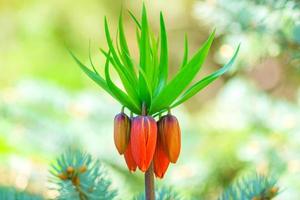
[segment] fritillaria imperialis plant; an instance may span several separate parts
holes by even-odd
[[[72,56],[86,74],[114,98],[122,105],[122,112],[115,117],[114,124],[114,139],[117,150],[120,154],[124,154],[125,160],[130,171],[135,171],[137,167],[143,172],[145,172],[145,179],[146,199],[154,199],[154,185],[153,170],[157,177],[163,178],[170,162],[175,164],[179,156],[181,144],[181,134],[178,120],[171,114],[170,110],[181,104],[196,94],[205,87],[227,71],[232,65],[237,55],[239,46],[230,61],[223,67],[217,71],[190,85],[202,66],[212,44],[216,32],[212,32],[209,37],[194,55],[189,59],[187,36],[185,39],[185,46],[182,62],[176,74],[168,81],[168,43],[166,29],[162,12],[160,15],[160,33],[158,37],[152,32],[148,22],[145,5],[143,7],[141,21],[139,21],[132,13],[128,12],[136,25],[136,34],[139,51],[139,60],[135,62],[129,50],[124,31],[122,12],[119,19],[117,39],[114,44],[108,25],[107,19],[104,20],[105,33],[108,46],[108,50],[100,49],[106,60],[104,71],[104,77],[98,72],[91,60],[92,70],[83,64],[71,53]],[[111,78],[110,71],[110,65],[117,72],[123,86],[124,90],[118,87]],[[131,117],[127,116],[124,112],[124,107],[131,111]],[[155,117],[160,117],[156,123]]]

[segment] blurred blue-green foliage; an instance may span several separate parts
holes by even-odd
[[[300,86],[300,6],[298,0],[205,0],[167,0],[163,1],[146,1],[151,24],[158,30],[159,24],[159,11],[163,10],[167,27],[170,47],[170,66],[174,68],[180,64],[182,58],[184,33],[188,33],[190,49],[193,53],[207,37],[213,28],[217,29],[215,41],[201,75],[206,74],[219,68],[231,55],[238,43],[243,43],[234,69],[188,102],[173,111],[181,122],[183,141],[181,156],[177,164],[169,167],[166,177],[163,181],[157,181],[158,185],[173,186],[185,197],[208,199],[216,199],[219,193],[242,174],[254,171],[273,174],[280,177],[278,185],[282,186],[284,190],[277,199],[297,200],[300,195]],[[71,48],[88,65],[89,40],[91,43],[92,57],[101,72],[104,63],[97,47],[106,47],[104,43],[103,16],[108,15],[112,27],[116,27],[121,1],[95,0],[54,0],[50,1],[32,0],[25,1],[11,0],[1,0],[0,5],[0,179],[0,184],[7,184],[51,197],[56,195],[47,189],[48,164],[68,146],[79,146],[104,161],[112,177],[114,187],[121,188],[119,195],[131,196],[143,190],[141,173],[132,174],[128,172],[123,159],[115,150],[112,137],[112,119],[120,109],[117,103],[96,86],[80,70],[71,58],[66,49]],[[124,18],[129,45],[133,53],[137,53],[134,27],[128,16]],[[129,1],[124,5],[138,15],[140,14],[141,2]]]

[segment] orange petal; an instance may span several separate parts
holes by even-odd
[[[145,137],[143,129],[143,124],[144,120],[143,120],[142,116],[139,116],[132,119],[131,134],[130,138],[132,145],[132,154],[135,161],[138,167],[143,171],[145,170],[144,161],[146,156]]]
[[[138,116],[132,119],[131,134],[130,138],[132,147],[132,154],[135,161],[140,170],[144,172],[148,169],[153,158],[153,157],[155,150],[156,141],[157,133],[157,126],[155,121],[152,117],[148,116]]]
[[[130,134],[130,119],[125,113],[121,113],[117,115],[116,115],[114,119],[114,142],[119,154],[123,154],[126,151],[129,140]]]
[[[157,178],[163,178],[168,167],[170,162],[167,155],[166,154],[163,147],[161,142],[159,138],[159,136],[157,140],[156,148],[153,160],[154,166],[154,172]]]
[[[128,146],[124,154],[124,156],[127,166],[129,170],[134,172],[135,171],[136,171],[137,166],[133,158],[131,148],[131,143],[129,140]]]
[[[177,162],[180,153],[181,145],[181,132],[180,127],[178,121],[176,117],[170,114],[168,114],[160,119],[158,123],[159,128],[158,132],[160,133],[162,143],[166,153],[167,153],[170,162],[175,163]]]
[[[146,154],[145,165],[147,166],[147,170],[148,169],[150,165],[154,155],[156,147],[157,137],[157,124],[155,120],[151,117],[148,117],[146,120],[149,122],[145,123],[145,134],[147,135],[146,146]]]

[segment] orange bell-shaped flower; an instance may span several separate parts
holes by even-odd
[[[178,121],[176,117],[170,114],[167,114],[160,119],[158,123],[158,131],[160,134],[161,140],[166,153],[170,161],[170,162],[175,163],[177,162],[180,152],[181,146],[181,133]]]
[[[122,112],[115,116],[114,121],[114,142],[119,154],[124,154],[125,150],[126,152],[127,147],[130,137],[130,118],[123,112]]]
[[[152,117],[148,116],[137,116],[132,119],[131,126],[131,133],[130,137],[132,154],[134,159],[134,160],[141,171],[145,172],[149,167],[154,155],[156,145],[157,133],[157,126],[156,122]]]
[[[127,148],[124,154],[124,156],[128,169],[133,172],[136,171],[137,166],[133,158],[131,148],[131,142],[129,141]]]
[[[163,147],[160,137],[159,136],[157,138],[156,148],[153,160],[154,168],[154,172],[157,178],[163,178],[166,171],[168,167],[170,162],[167,155],[166,154]],[[161,134],[158,131],[158,135]]]

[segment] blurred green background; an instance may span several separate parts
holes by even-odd
[[[244,174],[261,173],[269,173],[276,177],[280,177],[279,184],[282,188],[282,192],[276,199],[297,200],[300,196],[300,3],[296,0],[174,0],[150,1],[146,1],[151,25],[157,34],[159,26],[159,12],[163,11],[168,30],[170,64],[174,73],[179,65],[183,54],[184,33],[188,34],[191,53],[195,51],[216,27],[216,38],[201,74],[202,76],[221,67],[230,57],[238,44],[242,44],[240,53],[233,69],[220,79],[173,112],[180,119],[182,130],[182,151],[178,164],[170,166],[163,181],[157,180],[158,185],[174,186],[185,198],[206,199],[216,199],[222,190],[239,176]],[[141,173],[130,174],[123,159],[115,149],[112,136],[113,118],[120,110],[121,106],[83,74],[67,52],[68,47],[88,65],[89,40],[91,44],[91,55],[101,72],[104,61],[99,52],[99,47],[106,47],[103,26],[103,16],[108,16],[112,31],[116,29],[121,1],[101,0],[48,0],[0,0],[0,185],[12,185],[20,189],[26,189],[52,198],[55,194],[47,189],[48,165],[69,146],[80,147],[98,157],[104,162],[115,187],[119,188],[120,199],[124,199],[143,190],[143,177]],[[125,27],[131,51],[137,55],[134,24],[126,14],[125,19]],[[142,1],[126,1],[124,5],[139,17]]]

